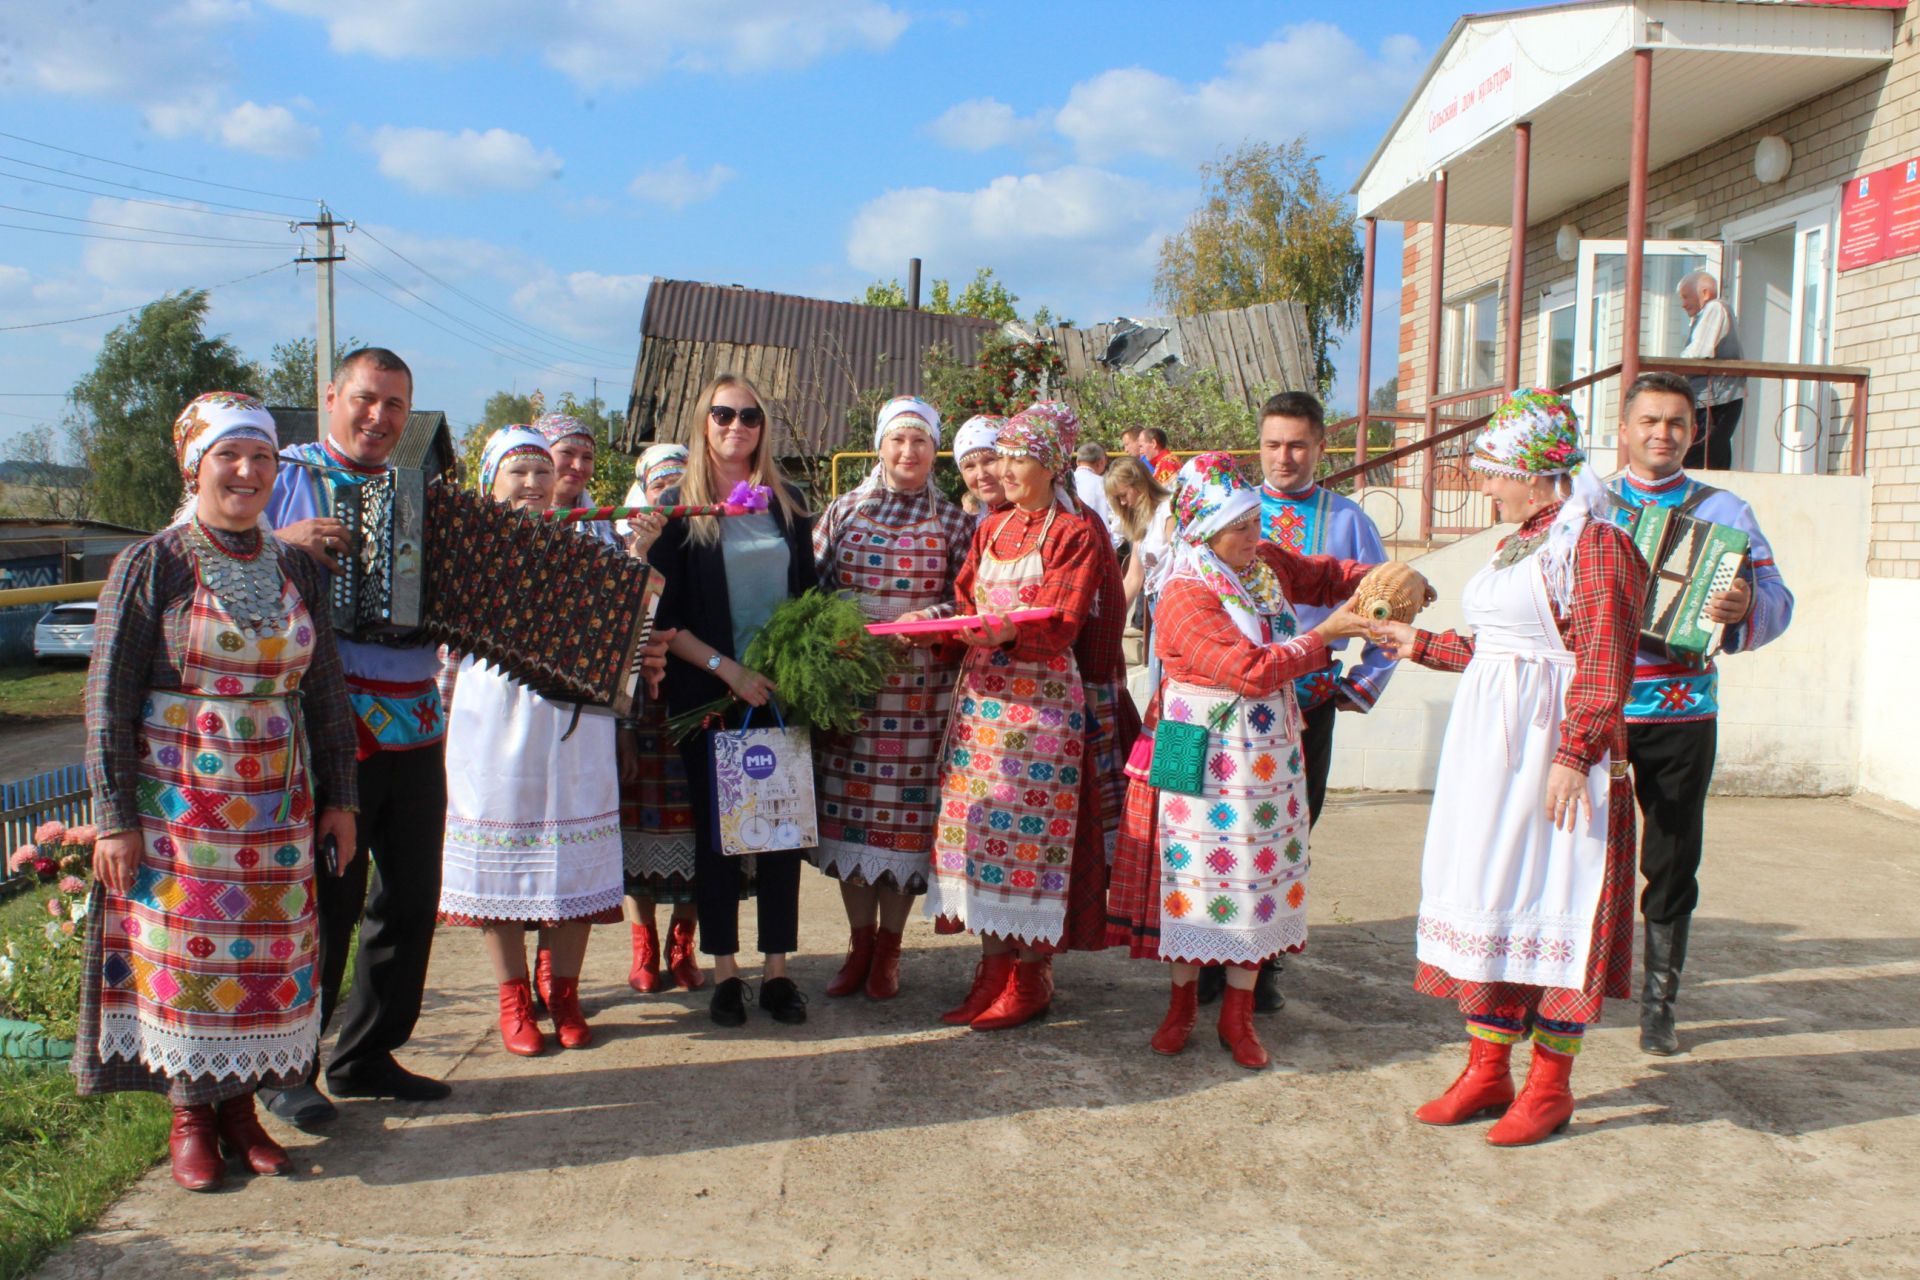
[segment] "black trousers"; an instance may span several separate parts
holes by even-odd
[[[695,896],[701,950],[712,956],[731,956],[740,951],[738,921],[742,883],[740,859],[721,854],[716,847],[710,767],[711,733],[706,732],[690,735],[679,747],[686,769],[695,840]],[[797,849],[755,855],[755,872],[758,948],[763,954],[785,954],[798,950],[798,903],[802,853]]]
[[[356,924],[361,928],[353,984],[346,997],[339,1036],[328,1066],[329,1077],[351,1077],[358,1069],[377,1069],[410,1038],[420,1013],[440,895],[442,850],[447,800],[443,744],[377,754],[358,763],[361,813],[357,817],[358,855],[337,879],[318,868],[319,962],[323,1027],[331,1022],[343,996],[340,989]]]
[[[1316,823],[1324,805],[1337,715],[1337,699],[1331,698],[1304,714],[1302,739],[1311,826]]]
[[[1741,417],[1744,399],[1736,399],[1725,404],[1697,408],[1696,413],[1696,435],[1685,456],[1684,463],[1685,468],[1727,470],[1732,468],[1733,438]]]
[[[1641,913],[1649,923],[1668,924],[1687,917],[1694,912],[1699,896],[1697,876],[1702,861],[1705,802],[1713,771],[1717,739],[1716,720],[1629,725],[1629,759],[1633,769],[1635,795],[1643,818],[1639,864],[1646,881],[1641,900]]]

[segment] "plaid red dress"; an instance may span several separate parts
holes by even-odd
[[[1630,997],[1636,860],[1635,806],[1630,781],[1625,775],[1626,747],[1623,709],[1632,678],[1639,617],[1648,570],[1629,540],[1616,528],[1601,520],[1590,520],[1574,548],[1572,596],[1567,610],[1554,609],[1554,620],[1577,665],[1568,689],[1555,762],[1585,772],[1611,751],[1613,764],[1604,880],[1594,922],[1586,979],[1580,989],[1460,980],[1429,964],[1419,964],[1414,987],[1421,993],[1455,1000],[1463,1014],[1524,1020],[1528,1013],[1558,1021],[1590,1023],[1599,1020],[1605,999]],[[1475,653],[1472,636],[1417,631],[1412,660],[1435,670],[1463,671]],[[1532,516],[1502,546],[1543,534],[1560,507],[1556,504]]]

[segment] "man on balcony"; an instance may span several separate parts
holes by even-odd
[[[1732,439],[1741,417],[1746,386],[1744,378],[1716,373],[1690,380],[1696,403],[1696,437],[1685,458],[1685,466],[1724,471],[1732,467]],[[1683,358],[1738,360],[1742,358],[1736,319],[1727,303],[1720,298],[1717,279],[1707,271],[1694,271],[1683,278],[1677,290],[1682,307],[1691,320],[1688,340],[1681,354]]]
[[[1625,712],[1636,797],[1642,813],[1641,869],[1646,881],[1641,903],[1644,927],[1640,1047],[1662,1057],[1678,1051],[1673,1005],[1686,955],[1690,917],[1698,901],[1705,804],[1716,752],[1717,670],[1710,660],[1703,669],[1681,664],[1643,648],[1637,655],[1633,687]],[[1683,468],[1697,431],[1694,395],[1689,379],[1670,373],[1642,373],[1625,391],[1621,437],[1628,457],[1628,468],[1610,482],[1616,524],[1629,528],[1638,509],[1651,506],[1674,507],[1697,518],[1743,530],[1750,538],[1749,569],[1728,589],[1708,598],[1707,617],[1725,626],[1723,649],[1728,654],[1750,651],[1778,637],[1790,623],[1794,603],[1749,505],[1737,496],[1688,476]]]

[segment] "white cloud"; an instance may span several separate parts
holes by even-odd
[[[532,324],[559,331],[569,337],[607,349],[637,351],[640,319],[652,275],[607,275],[591,271],[577,271],[563,274],[543,268],[537,276],[516,290],[512,296],[513,308]],[[580,362],[601,365],[606,361],[583,356]]]
[[[636,198],[677,210],[712,198],[736,176],[736,171],[724,164],[716,163],[703,171],[692,170],[684,155],[666,164],[643,171],[634,178],[627,190]]]
[[[382,174],[415,191],[433,194],[466,194],[478,191],[527,190],[558,176],[563,168],[560,157],[551,150],[540,150],[525,136],[495,127],[482,132],[464,128],[457,134],[433,129],[382,126],[374,131],[371,141]]]
[[[877,0],[734,0],[725,4],[688,3],[684,0],[579,0],[560,6],[545,0],[416,0],[396,5],[390,0],[267,0],[273,7],[323,21],[333,50],[392,59],[422,57],[441,59],[534,47],[545,61],[585,89],[636,84],[670,67],[699,71],[790,69],[851,49],[880,51],[892,46],[909,23],[906,15]]]
[[[1402,100],[1422,69],[1422,49],[1411,36],[1389,36],[1371,53],[1332,23],[1311,21],[1284,28],[1272,41],[1230,53],[1219,76],[1190,84],[1142,67],[1112,69],[1073,85],[1062,104],[1022,117],[1010,106],[993,99],[963,101],[932,122],[928,130],[945,144],[970,151],[1024,143],[1046,128],[1068,143],[1082,162],[1101,165],[1136,154],[1190,164],[1247,139],[1285,141],[1304,133],[1325,133],[1371,124],[1374,114]]]
[[[1020,117],[1010,105],[993,98],[966,100],[951,107],[926,128],[938,142],[955,149],[976,152],[1028,142],[1046,127],[1046,120],[1040,116]]]
[[[951,191],[925,187],[890,191],[867,203],[853,218],[848,241],[848,260],[857,270],[874,275],[898,275],[910,257],[922,257],[933,273],[959,277],[988,265],[1002,278],[1019,282],[1026,304],[1047,300],[1054,309],[1093,313],[1145,304],[1137,283],[1150,276],[1162,238],[1179,226],[1193,195],[1086,166],[1071,166],[1042,173],[1003,176],[974,191]]]
[[[294,159],[308,155],[317,147],[321,135],[317,128],[302,122],[285,105],[262,105],[248,100],[226,113],[219,122],[218,133],[222,142],[231,148],[278,159]]]

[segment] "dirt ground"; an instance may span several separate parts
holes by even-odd
[[[492,1021],[494,991],[472,934],[442,930],[435,951],[429,1006],[407,1060],[454,1083],[446,1104],[349,1103],[326,1138],[288,1135],[298,1174],[197,1197],[176,1191],[160,1167],[43,1270],[45,1277],[599,1277],[1504,1275],[1721,1277],[1886,1276],[1920,1274],[1920,823],[1844,801],[1721,800],[1711,805],[1705,898],[1682,1002],[1685,1054],[1661,1061],[1638,1053],[1631,1008],[1616,1005],[1578,1062],[1576,1119],[1564,1136],[1532,1149],[1499,1152],[1483,1144],[1484,1124],[1439,1131],[1412,1123],[1409,1110],[1450,1082],[1464,1054],[1457,1016],[1409,987],[1425,796],[1337,796],[1314,841],[1312,942],[1288,974],[1289,1007],[1262,1022],[1276,1068],[1244,1073],[1201,1030],[1184,1056],[1160,1059],[1145,1047],[1165,1003],[1160,968],[1107,955],[1062,960],[1058,1003],[1047,1021],[1012,1033],[975,1034],[936,1023],[971,974],[970,948],[917,922],[909,933],[902,997],[886,1005],[821,996],[844,930],[832,885],[808,873],[798,978],[813,997],[809,1024],[789,1030],[758,1013],[739,1031],[714,1028],[699,996],[635,997],[625,988],[625,931],[598,931],[585,982],[598,1039],[592,1049],[523,1061],[503,1053]]]

